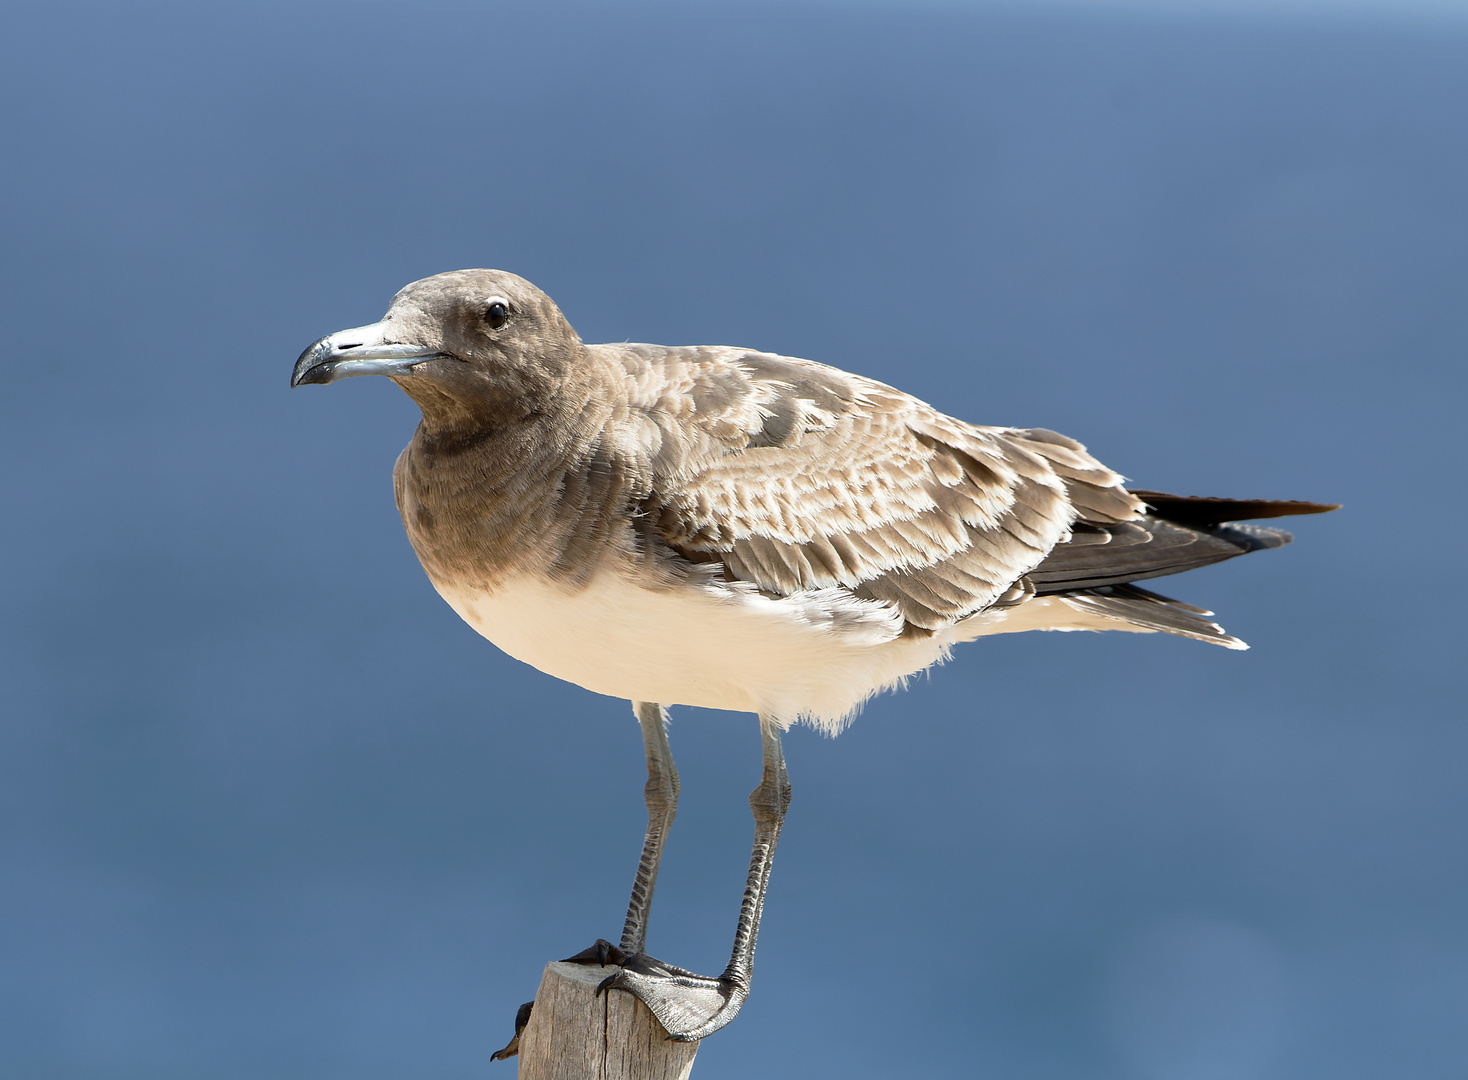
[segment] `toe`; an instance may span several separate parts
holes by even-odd
[[[604,967],[609,964],[622,965],[629,955],[617,946],[604,939],[598,939],[592,946],[570,957],[561,962],[584,964],[594,964]]]
[[[631,993],[645,1004],[675,1041],[695,1041],[721,1028],[735,1018],[748,992],[724,979],[713,979],[653,962],[661,971],[650,973],[631,967],[625,968],[603,981],[598,991],[617,989]]]

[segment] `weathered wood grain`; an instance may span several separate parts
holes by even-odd
[[[547,965],[535,999],[533,1011],[520,1039],[518,1080],[688,1080],[699,1044],[672,1042],[651,1012],[631,994],[615,991],[596,996],[595,986],[618,969],[554,962]]]

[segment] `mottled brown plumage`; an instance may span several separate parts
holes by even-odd
[[[1188,498],[1129,490],[1077,442],[1046,430],[971,426],[885,384],[808,361],[739,348],[583,344],[548,297],[515,275],[477,269],[438,275],[402,289],[382,322],[322,338],[298,359],[292,384],[326,382],[356,374],[389,374],[422,408],[423,420],[394,472],[396,498],[411,542],[435,587],[463,618],[507,652],[559,678],[634,701],[647,752],[649,825],[619,947],[602,940],[571,959],[617,969],[600,987],[627,990],[645,1002],[673,1039],[695,1041],[729,1023],[746,999],[771,862],[791,793],[778,732],[801,717],[834,734],[864,699],[945,657],[951,645],[987,634],[1034,629],[1159,631],[1241,648],[1199,609],[1133,584],[1288,541],[1287,533],[1228,521],[1331,509],[1320,505]],[[647,914],[678,790],[662,704],[690,704],[759,713],[764,772],[750,800],[756,836],[730,962],[721,976],[707,978],[645,954]]]
[[[417,353],[388,374],[422,407],[423,422],[394,470],[397,501],[410,539],[432,581],[483,632],[515,652],[514,634],[477,608],[529,581],[571,604],[605,574],[648,594],[678,592],[798,602],[803,620],[857,652],[931,637],[933,647],[879,664],[848,693],[804,704],[794,683],[749,703],[812,715],[830,724],[868,693],[941,657],[952,642],[1019,628],[1159,630],[1238,647],[1199,610],[1127,585],[1288,541],[1280,531],[1224,524],[1234,515],[1314,512],[1317,504],[1195,499],[1132,491],[1074,440],[1047,430],[976,426],[950,417],[891,386],[810,361],[723,346],[584,345],[549,298],[522,279],[498,271],[461,271],[419,281],[399,292],[383,322],[367,329],[389,349]],[[573,615],[567,639],[617,631]],[[553,673],[605,690],[570,667]],[[688,698],[712,705],[719,692],[689,691]],[[531,643],[517,653],[548,669]],[[503,308],[502,325],[485,321],[492,303]],[[770,608],[781,619],[794,608]]]

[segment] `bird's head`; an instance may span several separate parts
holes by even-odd
[[[398,292],[381,322],[333,333],[316,341],[301,354],[294,367],[290,385],[324,384],[361,375],[388,375],[419,404],[429,425],[481,421],[516,409],[534,410],[533,402],[551,393],[575,371],[582,343],[552,300],[528,281],[504,271],[477,269],[448,272],[417,281]]]

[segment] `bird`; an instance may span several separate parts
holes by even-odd
[[[971,425],[887,384],[816,362],[742,347],[584,344],[550,296],[512,272],[472,269],[433,275],[403,287],[378,322],[324,336],[303,350],[292,371],[292,387],[376,374],[391,379],[421,408],[421,422],[393,468],[394,493],[405,531],[433,587],[464,621],[504,652],[554,677],[633,703],[646,750],[648,825],[619,944],[602,939],[570,960],[618,967],[598,989],[628,991],[646,1003],[673,1040],[697,1041],[731,1022],[747,998],[772,861],[792,793],[780,735],[797,721],[836,735],[864,701],[947,658],[953,646],[988,635],[1035,630],[1163,632],[1232,649],[1246,648],[1199,608],[1136,584],[1290,542],[1289,533],[1245,522],[1337,509],[1332,503],[1183,496],[1132,488],[1073,439],[1045,429]],[[675,815],[680,784],[665,728],[672,704],[755,713],[761,737],[761,780],[749,797],[756,833],[729,964],[719,976],[700,975],[646,953],[648,917],[666,835]]]

